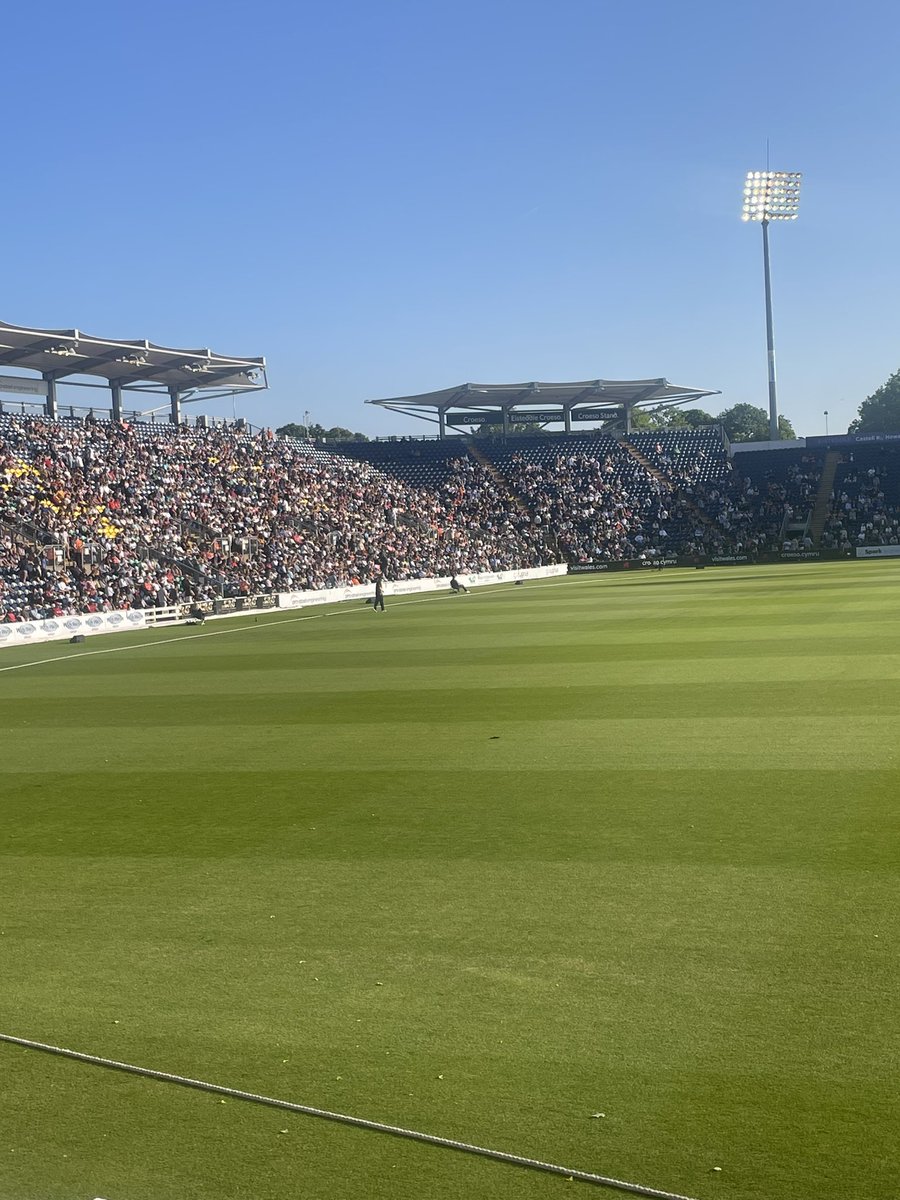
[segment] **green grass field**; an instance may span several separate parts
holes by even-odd
[[[603,576],[396,601],[381,615],[360,607],[246,619],[0,652],[2,843],[0,858],[0,1031],[539,1158],[709,1200],[893,1200],[900,1190],[898,1161],[900,563],[838,564]],[[578,1183],[0,1045],[0,1200],[202,1200],[547,1198],[602,1191]]]

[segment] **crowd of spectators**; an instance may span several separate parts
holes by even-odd
[[[379,574],[391,579],[460,574],[535,565],[547,560],[542,537],[492,500],[486,479],[465,471],[447,494],[407,485],[386,472],[264,434],[105,422],[59,422],[0,417],[0,527],[5,543],[0,571],[0,608],[7,620],[212,599],[217,597],[366,583]]]
[[[535,550],[543,560],[553,557],[555,544],[551,529],[535,518],[535,514],[518,501],[505,479],[492,473],[472,457],[457,457],[448,462],[444,480],[438,487],[444,503],[456,525],[466,530],[476,529],[498,532],[504,540],[510,539],[519,552],[530,550],[533,556]]]
[[[506,477],[533,517],[536,526],[550,530],[563,557],[574,562],[601,562],[659,556],[674,551],[676,539],[672,538],[682,513],[673,513],[673,506],[680,508],[669,487],[651,475],[626,451],[601,443],[593,453],[586,447],[542,459],[530,456],[526,450],[516,453],[505,467]]]
[[[682,476],[678,494],[690,502],[704,520],[698,523],[684,551],[688,554],[711,555],[746,555],[752,558],[762,553],[802,548],[803,537],[786,539],[785,534],[794,524],[805,525],[811,514],[822,464],[813,456],[782,464],[778,470],[769,469],[772,460],[756,454],[741,454],[739,458],[741,470],[730,468],[719,477],[702,483]]]
[[[681,441],[671,434],[658,440],[648,433],[632,439],[649,469],[611,438],[600,438],[568,453],[547,457],[539,448],[519,450],[504,467],[509,480],[539,520],[552,527],[565,558],[580,563],[651,559],[677,555],[697,557],[757,554],[783,549],[783,531],[794,517],[811,509],[822,464],[806,458],[777,473],[763,471],[759,478],[736,471],[712,429],[706,435],[687,430]]]
[[[885,451],[872,461],[846,464],[841,471],[831,498],[831,511],[824,528],[821,541],[823,548],[851,550],[858,546],[873,545],[900,545],[900,505],[897,501],[897,457],[894,451]]]
[[[454,452],[443,459],[432,455],[428,484],[391,472],[390,462],[356,461],[350,453],[239,430],[0,416],[0,620],[14,620],[367,583],[380,576],[389,580],[472,574],[562,561],[585,563],[687,556],[749,554],[812,545],[808,531],[785,542],[785,531],[807,522],[817,493],[823,461],[815,455],[781,455],[770,470],[762,453],[735,456],[750,469],[738,471],[711,434],[655,440],[645,435],[639,451],[603,434],[556,441],[535,439],[490,461],[484,453]],[[883,467],[862,465],[842,473],[821,542],[826,549],[900,539],[900,498],[885,493]]]

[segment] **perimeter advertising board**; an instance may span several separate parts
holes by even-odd
[[[273,594],[266,594],[262,595],[252,595],[237,597],[228,597],[215,600],[212,608],[213,614],[220,615],[272,608],[276,607],[277,597]]]
[[[278,594],[278,607],[288,609],[302,608],[311,605],[341,602],[349,600],[364,600],[374,595],[374,583],[339,588]],[[566,575],[567,569],[566,564],[554,564],[548,566],[507,571],[461,574],[458,579],[468,587],[475,587]],[[437,591],[447,591],[450,587],[450,576],[399,581],[395,582],[386,581],[385,594],[389,596],[411,595]]]
[[[877,546],[862,546],[856,548],[856,557],[865,559],[869,558],[886,557],[900,557],[900,546],[896,545],[881,545]]]
[[[146,628],[146,616],[143,610],[122,610],[114,612],[72,615],[33,621],[23,621],[0,624],[0,646],[22,645],[67,640],[75,636],[87,636]]]
[[[570,564],[569,574],[582,574],[664,567],[692,568],[714,566],[750,565],[764,563],[819,561],[835,561],[848,558],[848,553],[834,550],[767,551],[754,556],[747,554],[730,554],[703,556],[669,556],[653,559],[638,559],[603,562]],[[900,554],[900,547],[869,548],[873,556],[885,550]],[[858,550],[858,556],[865,556]]]

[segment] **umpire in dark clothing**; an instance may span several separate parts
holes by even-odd
[[[382,575],[378,575],[375,580],[375,592],[373,608],[376,612],[380,609],[383,612],[385,608],[384,599],[384,580]]]

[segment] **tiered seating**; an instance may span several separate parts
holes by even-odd
[[[8,619],[344,584],[382,574],[397,579],[529,566],[561,558],[578,562],[779,549],[787,517],[808,512],[818,485],[823,456],[803,451],[740,454],[731,470],[714,430],[632,434],[631,446],[602,433],[522,437],[466,444],[465,440],[319,445],[228,429],[0,416],[0,610]],[[900,453],[883,447],[865,447],[840,467],[825,546],[900,540]]]
[[[432,488],[440,487],[453,473],[453,465],[469,457],[465,440],[459,438],[448,440],[357,442],[337,443],[330,448],[332,453],[356,462],[369,464],[413,486]]]
[[[405,440],[369,443],[343,443],[336,450],[354,461],[375,463],[388,474],[409,484],[437,493],[453,516],[454,522],[466,527],[474,521],[480,528],[493,529],[501,528],[518,532],[538,549],[544,559],[554,554],[555,544],[548,532],[516,498],[503,480],[483,464],[484,453],[476,454],[467,440],[457,438],[444,441],[420,441]]]
[[[298,446],[239,431],[12,419],[0,425],[0,525],[13,532],[26,519],[36,527],[34,542],[57,539],[65,546],[66,570],[60,571],[38,552],[36,563],[23,563],[8,547],[0,580],[0,608],[13,615],[44,616],[76,610],[170,603],[177,598],[199,598],[341,585],[383,573],[394,579],[503,569],[542,562],[542,538],[498,508],[472,471],[443,491],[415,487],[373,467],[305,444]]]
[[[900,544],[900,450],[888,444],[858,445],[838,464],[833,487],[831,512],[822,535],[822,545],[827,548],[848,548],[859,545]]]
[[[735,455],[734,463],[744,477],[752,479],[756,487],[773,483],[781,485],[797,500],[814,498],[816,488],[824,462],[824,453],[802,448],[746,452]]]
[[[687,484],[704,484],[728,478],[731,474],[731,466],[720,431],[717,427],[692,430],[669,430],[636,432],[628,435],[628,441],[661,472],[677,486]]]
[[[745,452],[735,455],[734,461],[740,477],[742,496],[756,512],[756,523],[759,534],[766,539],[767,548],[799,549],[812,547],[808,526],[815,503],[824,462],[824,453],[798,448]]]
[[[665,553],[675,545],[671,538],[672,515],[669,489],[648,473],[616,439],[602,433],[569,436],[546,441],[525,437],[489,445],[488,453],[540,525],[551,528],[557,543],[567,558],[582,562],[618,560]]]

